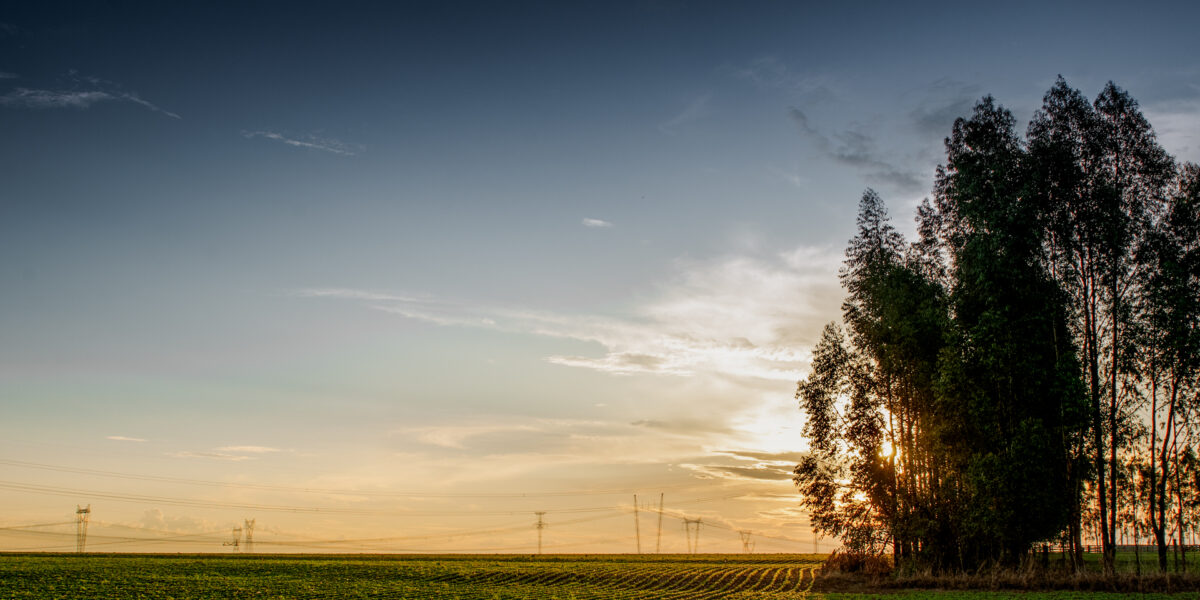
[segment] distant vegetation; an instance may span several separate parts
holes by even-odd
[[[899,567],[936,572],[973,572],[985,567],[1037,563],[1046,544],[1062,547],[1068,565],[1083,569],[1085,542],[1100,546],[1103,572],[1115,573],[1117,545],[1153,543],[1157,552],[1145,557],[1147,569],[1186,568],[1188,544],[1195,544],[1200,484],[1196,447],[1200,354],[1200,167],[1177,164],[1161,147],[1134,99],[1110,82],[1092,103],[1059,78],[1021,138],[1013,115],[986,96],[951,131],[932,197],[917,209],[918,240],[908,242],[892,227],[881,197],[868,190],[861,199],[857,235],[850,241],[840,276],[847,293],[841,324],[829,324],[814,350],[812,373],[797,386],[810,452],[793,476],[818,532],[839,538],[849,552],[894,554]]]

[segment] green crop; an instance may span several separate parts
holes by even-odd
[[[1013,597],[1012,593],[945,591],[906,591],[885,595],[809,593],[815,569],[825,557],[814,555],[565,555],[559,556],[259,555],[0,555],[0,599],[52,598],[214,600],[238,599],[349,598],[497,600],[703,599],[778,600],[798,598],[844,600],[886,597],[895,599],[988,600]],[[1025,600],[1082,600],[1086,598],[1125,598],[1125,594],[1093,594],[1070,592],[1018,593]]]

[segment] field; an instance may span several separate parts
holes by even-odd
[[[821,555],[565,555],[558,556],[370,555],[23,555],[0,555],[0,598],[195,599],[367,598],[492,600],[507,599],[583,600],[594,599],[723,599],[770,600],[793,598],[843,600],[880,597],[908,599],[985,600],[1014,597],[1013,592],[905,591],[888,594],[812,593],[813,571],[825,557]],[[1078,592],[1016,593],[1026,600],[1136,597],[1129,594],[1098,594]],[[1182,598],[1168,595],[1135,595],[1139,598]]]

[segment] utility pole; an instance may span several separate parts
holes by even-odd
[[[744,552],[748,554],[752,553],[754,548],[754,542],[751,541],[752,532],[748,530],[740,530],[739,534],[742,544]]]
[[[634,493],[634,505],[635,527],[636,542],[637,554],[641,555],[640,536],[640,522],[638,510],[638,504],[637,495]]]
[[[253,553],[253,536],[256,519],[244,519],[245,545],[245,552],[249,553]]]
[[[658,521],[656,545],[656,554],[661,552],[662,521],[663,513],[663,493],[660,493],[660,502],[658,512]]]
[[[86,540],[88,524],[90,519],[91,508],[90,504],[86,507],[81,507],[77,504],[76,517],[77,532],[76,543],[77,553],[84,553],[86,548]]]
[[[538,516],[538,520],[535,526],[538,533],[538,539],[537,554],[542,555],[542,531],[548,525],[544,522],[543,518],[546,513],[545,511],[534,512]]]

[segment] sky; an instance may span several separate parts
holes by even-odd
[[[873,3],[645,1],[585,3],[360,2],[0,2],[0,415],[0,549],[74,550],[76,507],[90,505],[89,550],[229,552],[234,528],[255,519],[255,551],[536,552],[539,511],[545,552],[686,552],[683,519],[703,519],[700,551],[743,552],[739,531],[751,531],[757,552],[831,551],[835,540],[815,540],[789,478],[804,446],[794,392],[822,326],[840,316],[837,270],[864,189],[880,192],[901,231],[912,232],[913,207],[929,194],[951,125],[987,93],[1013,112],[1022,130],[1057,75],[1092,98],[1111,79],[1136,97],[1166,150],[1181,160],[1200,161],[1200,6],[1193,3]]]

